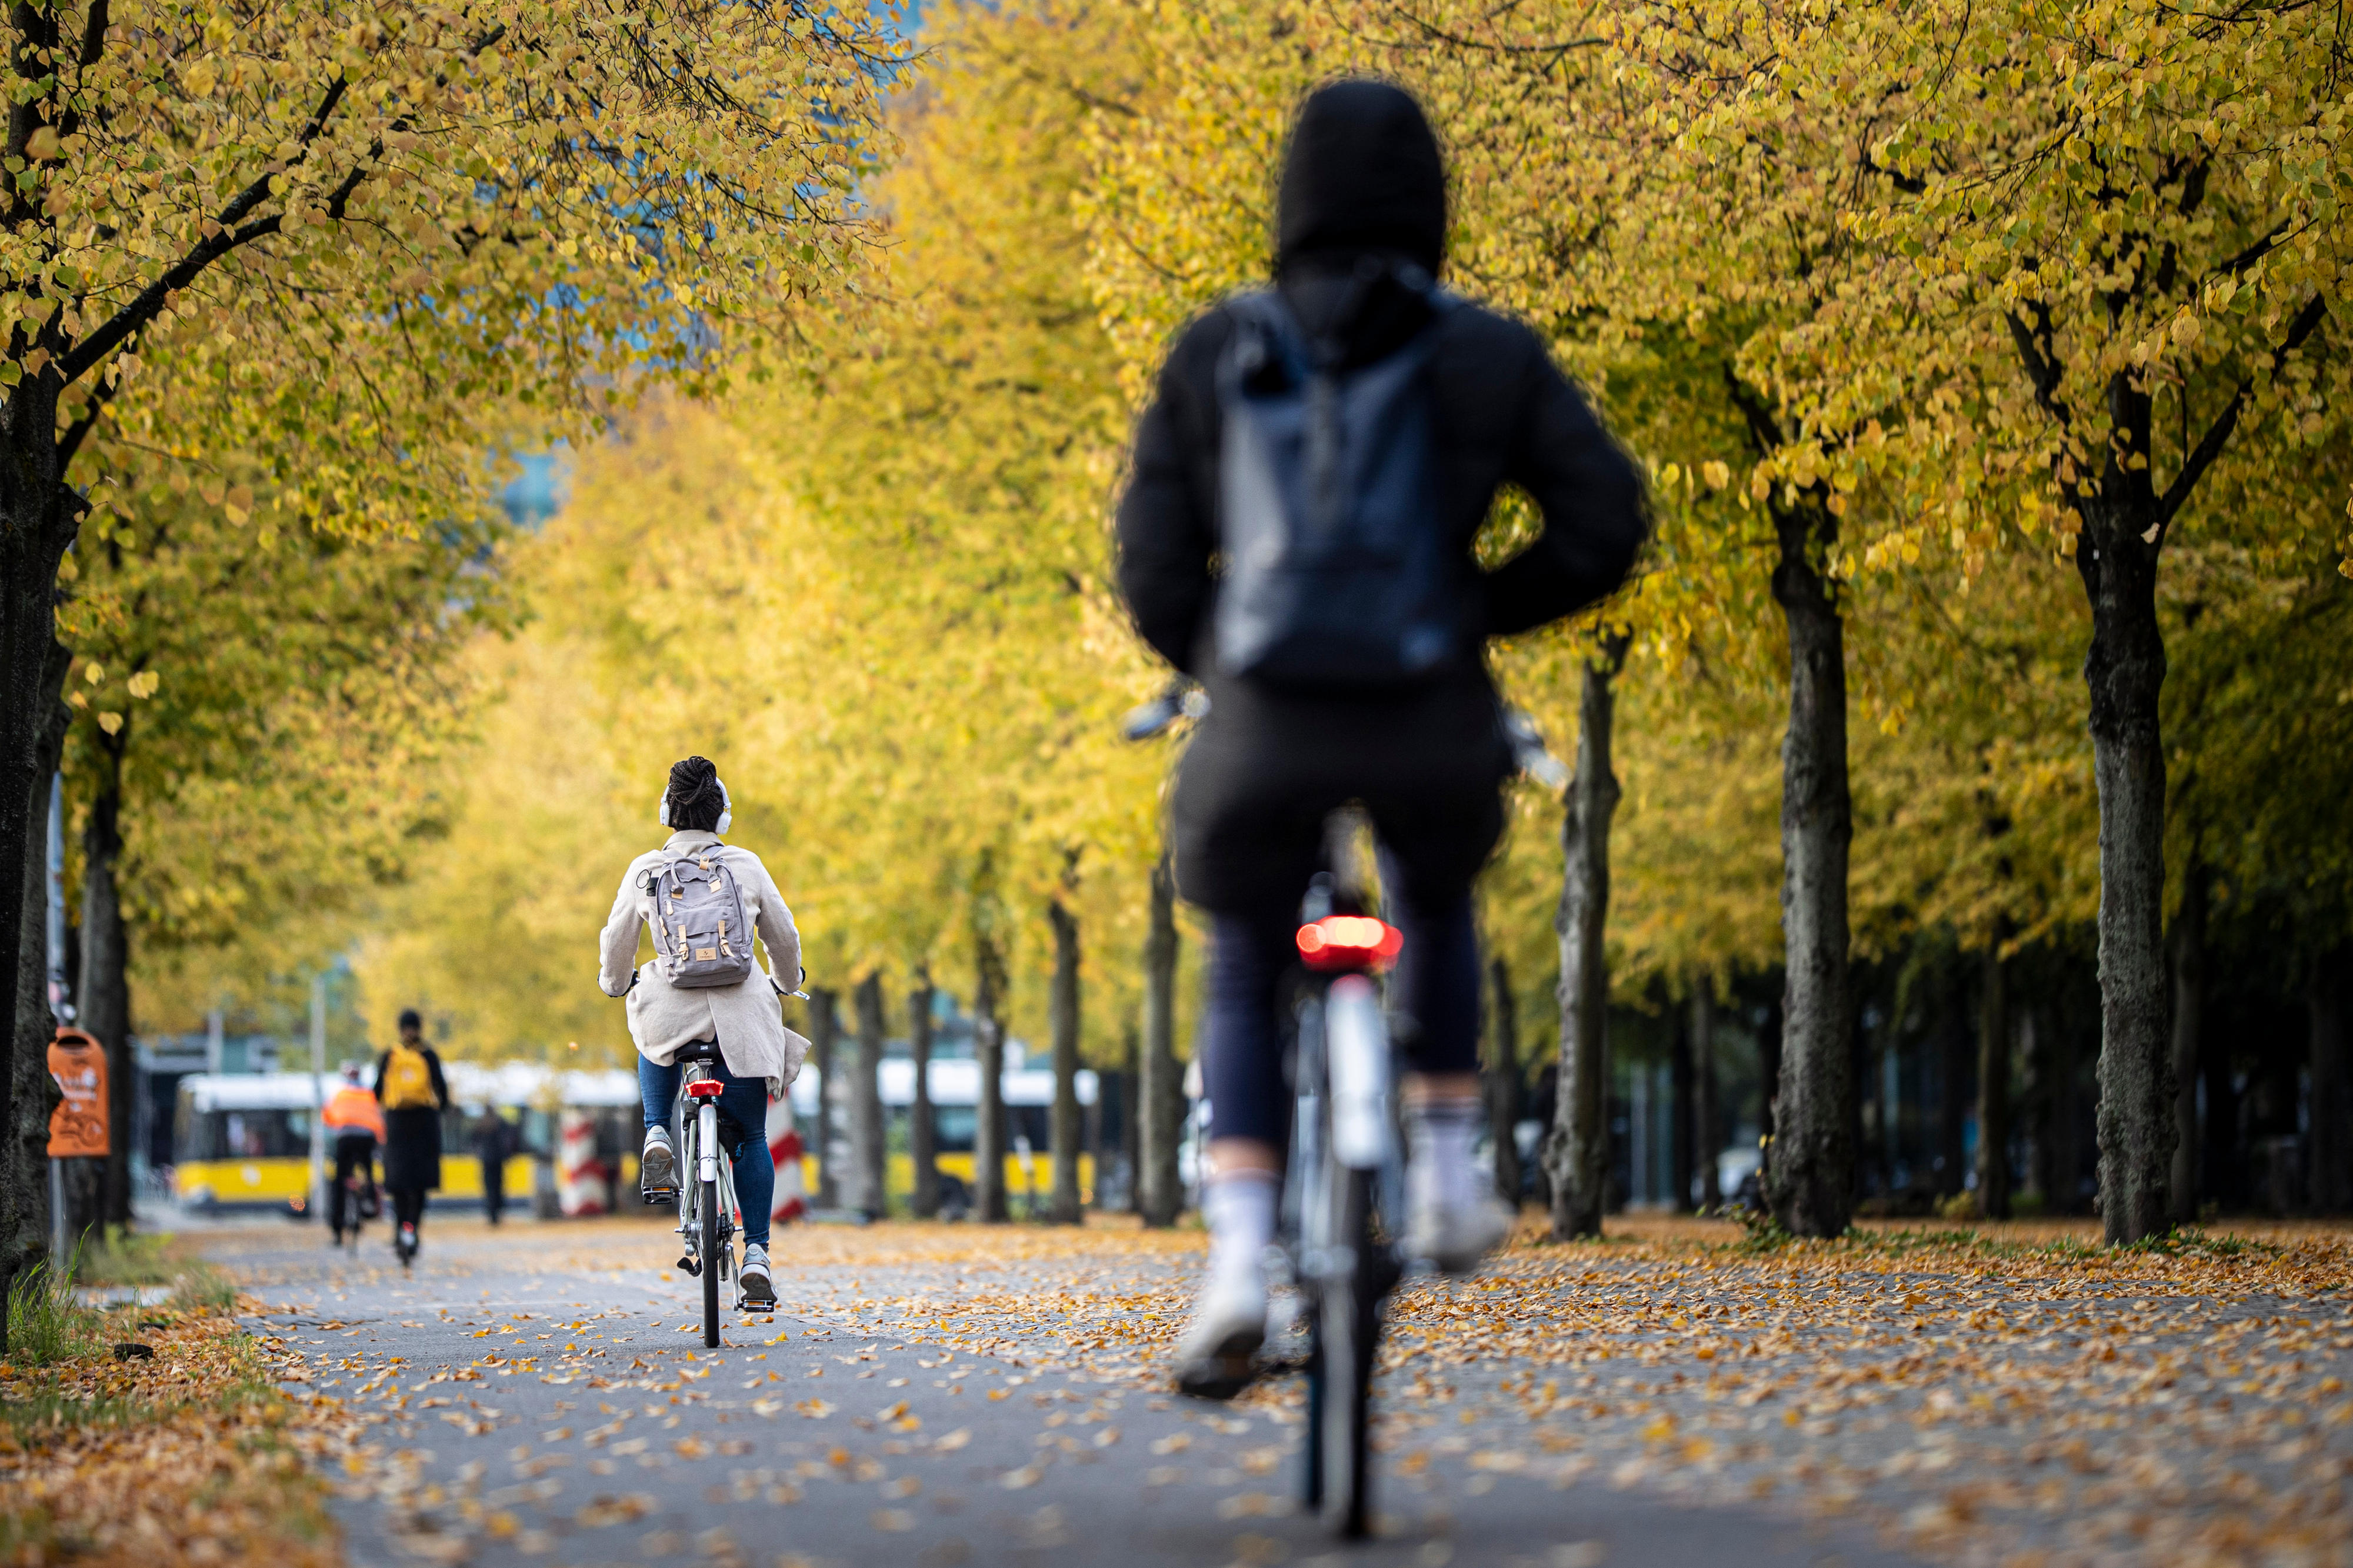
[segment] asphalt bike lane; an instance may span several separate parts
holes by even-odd
[[[1141,1313],[1154,1331],[1123,1345],[1116,1310],[1080,1335],[1054,1308],[1082,1278],[1090,1298],[1176,1303],[1198,1262],[1188,1255],[1089,1257],[1082,1234],[955,1229],[955,1247],[926,1257],[875,1232],[780,1232],[775,1314],[731,1314],[721,1350],[702,1347],[698,1282],[659,1263],[676,1250],[666,1229],[633,1218],[576,1226],[435,1226],[414,1271],[402,1276],[380,1243],[352,1255],[303,1246],[297,1232],[222,1258],[271,1309],[251,1326],[305,1359],[289,1391],[331,1400],[354,1434],[333,1507],[353,1564],[591,1564],[677,1561],[797,1568],[823,1564],[1319,1563],[1434,1568],[1451,1563],[1591,1568],[1606,1563],[1869,1564],[1909,1563],[1857,1529],[1799,1523],[1761,1509],[1693,1505],[1612,1489],[1507,1430],[1392,1451],[1377,1457],[1376,1541],[1345,1549],[1294,1505],[1302,1421],[1296,1378],[1232,1407],[1204,1405],[1166,1393],[1165,1310]],[[1405,1432],[1415,1377],[1409,1362],[1381,1379]],[[1049,1257],[1017,1255],[1041,1233],[1059,1241]]]

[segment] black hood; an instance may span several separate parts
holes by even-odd
[[[1278,201],[1277,271],[1285,272],[1302,257],[1389,253],[1413,262],[1435,276],[1443,257],[1447,222],[1444,167],[1436,138],[1418,102],[1406,90],[1387,82],[1356,79],[1326,85],[1305,99],[1292,132]]]

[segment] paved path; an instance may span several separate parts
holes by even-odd
[[[337,1510],[353,1563],[600,1564],[681,1560],[784,1568],[832,1564],[1328,1564],[1597,1568],[1601,1564],[1889,1565],[1914,1561],[1855,1521],[1762,1494],[1737,1472],[1707,1467],[1715,1484],[1695,1490],[1672,1468],[1649,1479],[1641,1455],[1659,1447],[1659,1415],[1635,1426],[1621,1458],[1546,1416],[1564,1396],[1509,1350],[1476,1362],[1413,1349],[1412,1306],[1401,1312],[1400,1352],[1384,1376],[1379,1540],[1345,1552],[1292,1504],[1303,1404],[1295,1378],[1221,1410],[1166,1395],[1160,1364],[1198,1253],[1198,1236],[944,1226],[796,1230],[779,1249],[778,1312],[732,1321],[723,1350],[702,1349],[695,1281],[661,1267],[675,1247],[659,1224],[634,1219],[488,1228],[433,1218],[416,1272],[403,1277],[378,1239],[358,1257],[334,1254],[294,1228],[204,1240],[269,1306],[255,1326],[305,1360],[305,1388],[353,1433]],[[1481,1297],[1475,1284],[1419,1287],[1422,1317]]]

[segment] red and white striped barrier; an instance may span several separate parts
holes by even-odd
[[[612,1205],[611,1174],[596,1152],[596,1122],[589,1113],[578,1110],[561,1112],[555,1165],[559,1209],[566,1216],[594,1215],[610,1212]]]
[[[771,1220],[775,1223],[789,1223],[805,1217],[807,1205],[803,1168],[803,1145],[796,1126],[789,1100],[780,1097],[768,1107],[767,1136],[776,1169],[776,1184]]]

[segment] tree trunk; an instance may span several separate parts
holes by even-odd
[[[8,912],[14,913],[18,960],[8,1053],[0,1056],[0,1353],[6,1352],[6,1290],[18,1270],[47,1257],[49,1226],[46,1153],[48,1119],[61,1097],[47,1071],[47,1050],[58,1023],[51,1008],[47,929],[49,781],[58,771],[70,714],[60,699],[70,659],[70,652],[50,636],[38,665],[30,764],[38,778],[37,809],[27,809],[16,824],[19,899],[0,901],[0,940],[5,940]],[[0,782],[0,826],[6,823],[16,780]],[[5,876],[6,845],[0,845],[0,876]]]
[[[1951,1198],[1966,1190],[1966,1115],[1968,1099],[1968,1071],[1970,1045],[1965,1020],[1964,990],[1958,972],[1941,964],[1937,992],[1940,999],[1936,1033],[1938,1055],[1939,1094],[1936,1190],[1940,1198]]]
[[[925,970],[908,996],[911,1054],[913,1068],[913,1087],[910,1115],[910,1148],[913,1169],[912,1215],[920,1219],[935,1219],[940,1210],[940,1188],[936,1152],[936,1122],[927,1079],[933,1047],[933,1011],[934,989]]]
[[[1080,1160],[1082,1140],[1082,1110],[1078,1099],[1076,1079],[1080,1064],[1081,994],[1079,927],[1076,918],[1059,897],[1050,902],[1048,913],[1054,941],[1054,968],[1050,1003],[1054,1092],[1050,1122],[1050,1147],[1053,1166],[1049,1217],[1053,1224],[1082,1224]]]
[[[1692,994],[1690,1025],[1693,1067],[1692,1128],[1700,1186],[1700,1204],[1704,1212],[1714,1214],[1723,1206],[1719,1159],[1725,1140],[1717,1101],[1718,1088],[1715,1049],[1715,1018],[1712,978],[1703,975],[1695,984]]]
[[[1141,1152],[1142,1054],[1140,1028],[1132,1021],[1124,1031],[1124,1067],[1119,1085],[1120,1146],[1126,1174],[1127,1212],[1142,1216],[1144,1211]]]
[[[1976,1160],[1979,1211],[1987,1218],[2008,1219],[2010,1215],[2010,1047],[2006,966],[2000,949],[2005,933],[1999,923],[1982,960],[1982,986],[1978,1023],[1978,1142]]]
[[[818,1161],[817,1208],[829,1211],[840,1207],[840,1174],[834,1149],[835,1113],[833,1107],[840,1086],[835,1070],[839,1030],[837,993],[829,987],[808,987],[809,1058],[818,1071],[819,1083],[811,1145]]]
[[[1004,1064],[1003,1040],[998,1013],[1004,984],[1002,963],[992,931],[976,928],[975,1054],[978,1076],[974,1159],[974,1218],[982,1223],[1005,1223],[1010,1218],[1004,1170],[1008,1143],[1002,1089]]]
[[[854,1190],[850,1205],[871,1219],[880,1219],[886,1212],[887,1132],[878,1079],[884,1046],[884,1003],[880,969],[867,974],[855,992],[858,1036],[855,1074],[850,1084],[850,1143]]]
[[[1669,1211],[1687,1214],[1693,1206],[1695,1180],[1695,1136],[1694,1052],[1688,1030],[1688,1018],[1679,1017],[1671,1005],[1666,1017],[1670,1037],[1669,1079],[1672,1097],[1669,1119]]]
[[[2170,940],[2172,1001],[2170,1055],[2175,1081],[2173,1105],[2176,1136],[2168,1188],[2170,1216],[2177,1225],[2196,1220],[2200,1193],[2197,1087],[2202,1030],[2207,887],[2203,868],[2194,858],[2186,871],[2184,891]]]
[[[1165,847],[1151,877],[1149,925],[1145,952],[1145,967],[1138,1137],[1140,1210],[1145,1225],[1157,1227],[1174,1224],[1183,1204],[1177,1149],[1185,1116],[1182,1079],[1174,1049],[1174,998],[1179,937],[1176,922],[1173,868]]]
[[[1608,833],[1620,791],[1612,769],[1613,680],[1623,664],[1630,639],[1615,634],[1606,639],[1599,658],[1588,661],[1583,675],[1577,764],[1566,795],[1562,836],[1564,873],[1555,925],[1561,961],[1556,992],[1560,1055],[1555,1120],[1544,1154],[1552,1186],[1551,1235],[1557,1239],[1600,1236],[1607,1178],[1606,1051],[1607,970],[1604,942],[1609,891]]]
[[[2046,1110],[2050,1132],[2051,1206],[2054,1214],[2078,1213],[2084,1163],[2081,1142],[2081,1068],[2076,1033],[2063,1016],[2045,1018],[2048,1027],[2038,1030],[2046,1039],[2045,1058],[2051,1075],[2051,1095]]]
[[[102,1184],[101,1212],[106,1224],[128,1226],[132,1220],[129,1149],[135,1086],[130,1040],[127,937],[116,873],[122,844],[120,829],[121,784],[126,731],[99,740],[100,757],[84,839],[83,902],[80,922],[80,970],[77,981],[78,1026],[98,1040],[106,1053],[112,1133]]]
[[[1795,1236],[1826,1237],[1843,1234],[1850,1221],[1854,1155],[1851,1134],[1853,1098],[1848,989],[1848,860],[1852,825],[1848,775],[1842,620],[1826,583],[1809,552],[1836,537],[1829,513],[1799,506],[1777,517],[1780,555],[1771,586],[1785,613],[1790,650],[1789,719],[1783,749],[1782,844],[1785,862],[1782,903],[1786,966],[1781,1058],[1767,1191],[1780,1225]]]
[[[2315,954],[2306,975],[2306,999],[2309,1030],[2310,1140],[2309,1206],[2316,1214],[2334,1214],[2346,1207],[2348,1192],[2343,1015],[2343,978],[2348,960],[2347,949],[2341,946]]]
[[[1523,1173],[1514,1132],[1521,1115],[1522,1089],[1516,1023],[1516,1004],[1505,959],[1499,954],[1493,957],[1490,965],[1493,1029],[1488,1067],[1488,1111],[1493,1152],[1493,1177],[1495,1193],[1509,1207],[1518,1209]]]
[[[55,1027],[47,995],[46,874],[47,809],[66,716],[59,700],[69,656],[55,637],[56,573],[73,539],[84,502],[66,487],[58,445],[59,374],[52,364],[11,388],[0,411],[0,678],[6,683],[0,713],[0,889],[16,888],[18,898],[0,898],[0,952],[19,954],[16,996],[0,1051],[0,1354],[9,1346],[6,1295],[19,1268],[39,1255],[46,1228],[45,1138],[49,1093],[45,1055]],[[30,105],[19,108],[17,124],[29,124]]]
[[[2200,1072],[2205,1089],[2204,1120],[2200,1163],[2204,1191],[2216,1202],[2230,1205],[2244,1200],[2245,1152],[2242,1144],[2241,1099],[2234,1086],[2229,1054],[2218,1042],[2208,1042],[2201,1053]]]
[[[2086,509],[2076,559],[2092,605],[2093,633],[2084,665],[2100,812],[2098,944],[2102,1016],[2097,1126],[2099,1203],[2106,1241],[2122,1246],[2163,1234],[2168,1225],[2168,1195],[2175,1129],[2162,920],[2166,764],[2160,737],[2159,700],[2167,665],[2156,607],[2157,551],[2153,509],[2117,504]]]

